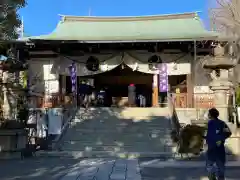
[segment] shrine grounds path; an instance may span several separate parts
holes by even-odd
[[[12,160],[0,160],[0,180],[206,180],[206,173],[203,164],[192,167],[183,165],[177,166],[168,166],[164,167],[164,163],[156,164],[153,166],[146,165],[137,159],[128,160],[124,159],[104,158],[88,158],[88,159],[64,157],[36,157],[31,159],[19,160],[18,159]],[[240,161],[238,166],[235,162],[235,166],[227,167],[227,176],[226,180],[239,180],[240,174]]]

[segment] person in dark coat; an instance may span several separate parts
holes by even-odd
[[[213,108],[209,110],[208,116],[210,120],[208,122],[208,127],[207,131],[206,140],[208,147],[207,153],[206,166],[210,180],[216,180],[216,178],[219,180],[225,180],[225,166],[226,160],[225,143],[226,139],[230,137],[232,133],[226,123],[218,118],[219,116],[219,111],[215,108]],[[215,163],[216,165],[216,170],[215,172],[214,165]]]

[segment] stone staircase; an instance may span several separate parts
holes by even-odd
[[[168,108],[92,108],[88,109],[80,108],[77,112],[68,129],[62,138],[58,145],[59,149],[66,152],[77,152],[82,154],[83,156],[87,155],[101,155],[108,156],[127,155],[144,156],[168,154],[173,154],[174,148],[170,138],[171,123],[169,117],[169,113]]]

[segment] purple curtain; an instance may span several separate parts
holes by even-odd
[[[160,92],[168,92],[168,78],[167,65],[166,63],[163,63],[159,64],[159,88]]]
[[[70,69],[70,73],[72,86],[72,93],[77,93],[77,75],[76,72],[77,74],[76,70],[77,72],[76,68],[76,64],[74,63],[72,63],[69,68]]]

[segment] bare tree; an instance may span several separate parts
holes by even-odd
[[[239,61],[240,57],[240,0],[209,0],[209,14],[212,30],[217,31],[221,33],[221,35],[227,44],[228,49],[229,53],[233,56],[236,61]],[[235,72],[233,77],[237,77]]]
[[[240,37],[240,1],[238,0],[210,0],[210,10],[209,8],[211,24],[213,29],[219,31],[228,35],[235,35]]]

